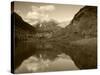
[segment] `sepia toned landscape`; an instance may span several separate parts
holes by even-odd
[[[12,2],[11,5],[11,11],[12,37],[12,47],[13,45],[12,52],[12,68],[14,73],[25,73],[42,72],[61,71],[75,70],[92,69],[96,69],[97,67],[97,7],[95,6],[71,5],[65,4],[41,3],[27,2],[20,2],[16,1],[18,2]]]

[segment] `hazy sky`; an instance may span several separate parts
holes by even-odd
[[[35,20],[42,20],[40,21],[47,20],[47,21],[50,20],[52,18],[60,22],[63,21],[70,21],[73,17],[79,10],[79,9],[83,7],[84,6],[79,5],[75,5],[61,4],[56,4],[42,3],[38,3],[34,2],[36,3],[30,2],[15,2],[15,11],[25,20],[31,24],[35,24],[32,22]]]

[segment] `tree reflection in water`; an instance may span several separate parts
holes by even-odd
[[[32,56],[25,60],[23,62],[19,68],[17,68],[15,72],[18,73],[33,72],[41,72],[50,71],[54,71],[69,70],[77,70],[78,69],[76,65],[74,63],[70,57],[70,56],[67,55],[63,53],[58,55],[57,56],[54,60],[46,59],[45,59],[42,57],[42,53],[39,58],[34,56]]]
[[[70,70],[85,69],[89,69],[96,68],[96,59],[97,61],[96,52],[97,54],[96,49],[96,45],[94,42],[93,46],[88,45],[86,46],[87,45],[82,46],[76,45],[72,45],[68,43],[54,42],[18,42],[15,47],[16,47],[15,50],[15,61],[14,66],[16,74],[17,73],[23,73],[34,72],[38,72],[55,71],[59,71]]]

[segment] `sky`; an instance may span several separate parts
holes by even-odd
[[[75,5],[61,4],[46,3],[42,3],[30,2],[15,2],[14,9],[14,11],[20,15],[23,19],[32,25],[36,23],[38,22],[36,21],[48,21],[52,19],[57,20],[59,22],[64,22],[62,21],[69,22],[70,22],[76,13],[83,7],[85,6],[79,5]]]

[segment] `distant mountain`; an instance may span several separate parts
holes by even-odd
[[[55,21],[55,20],[52,20],[48,21],[38,22],[35,26],[38,33],[45,33],[43,34],[47,33],[52,35],[52,38],[57,32],[58,34],[58,30],[59,31],[63,28],[59,26],[58,27],[58,22]]]
[[[62,36],[60,38],[64,39],[62,38],[66,39],[73,40],[76,40],[86,38],[90,38],[98,36],[97,35],[97,7],[95,6],[86,6],[81,9],[79,11],[74,17],[68,26],[67,26],[61,31],[59,36]]]
[[[15,32],[15,39],[18,40],[27,39],[27,35],[36,33],[35,28],[26,22],[24,21],[23,20],[17,13],[13,12],[11,15],[12,24],[14,24],[12,26]]]

